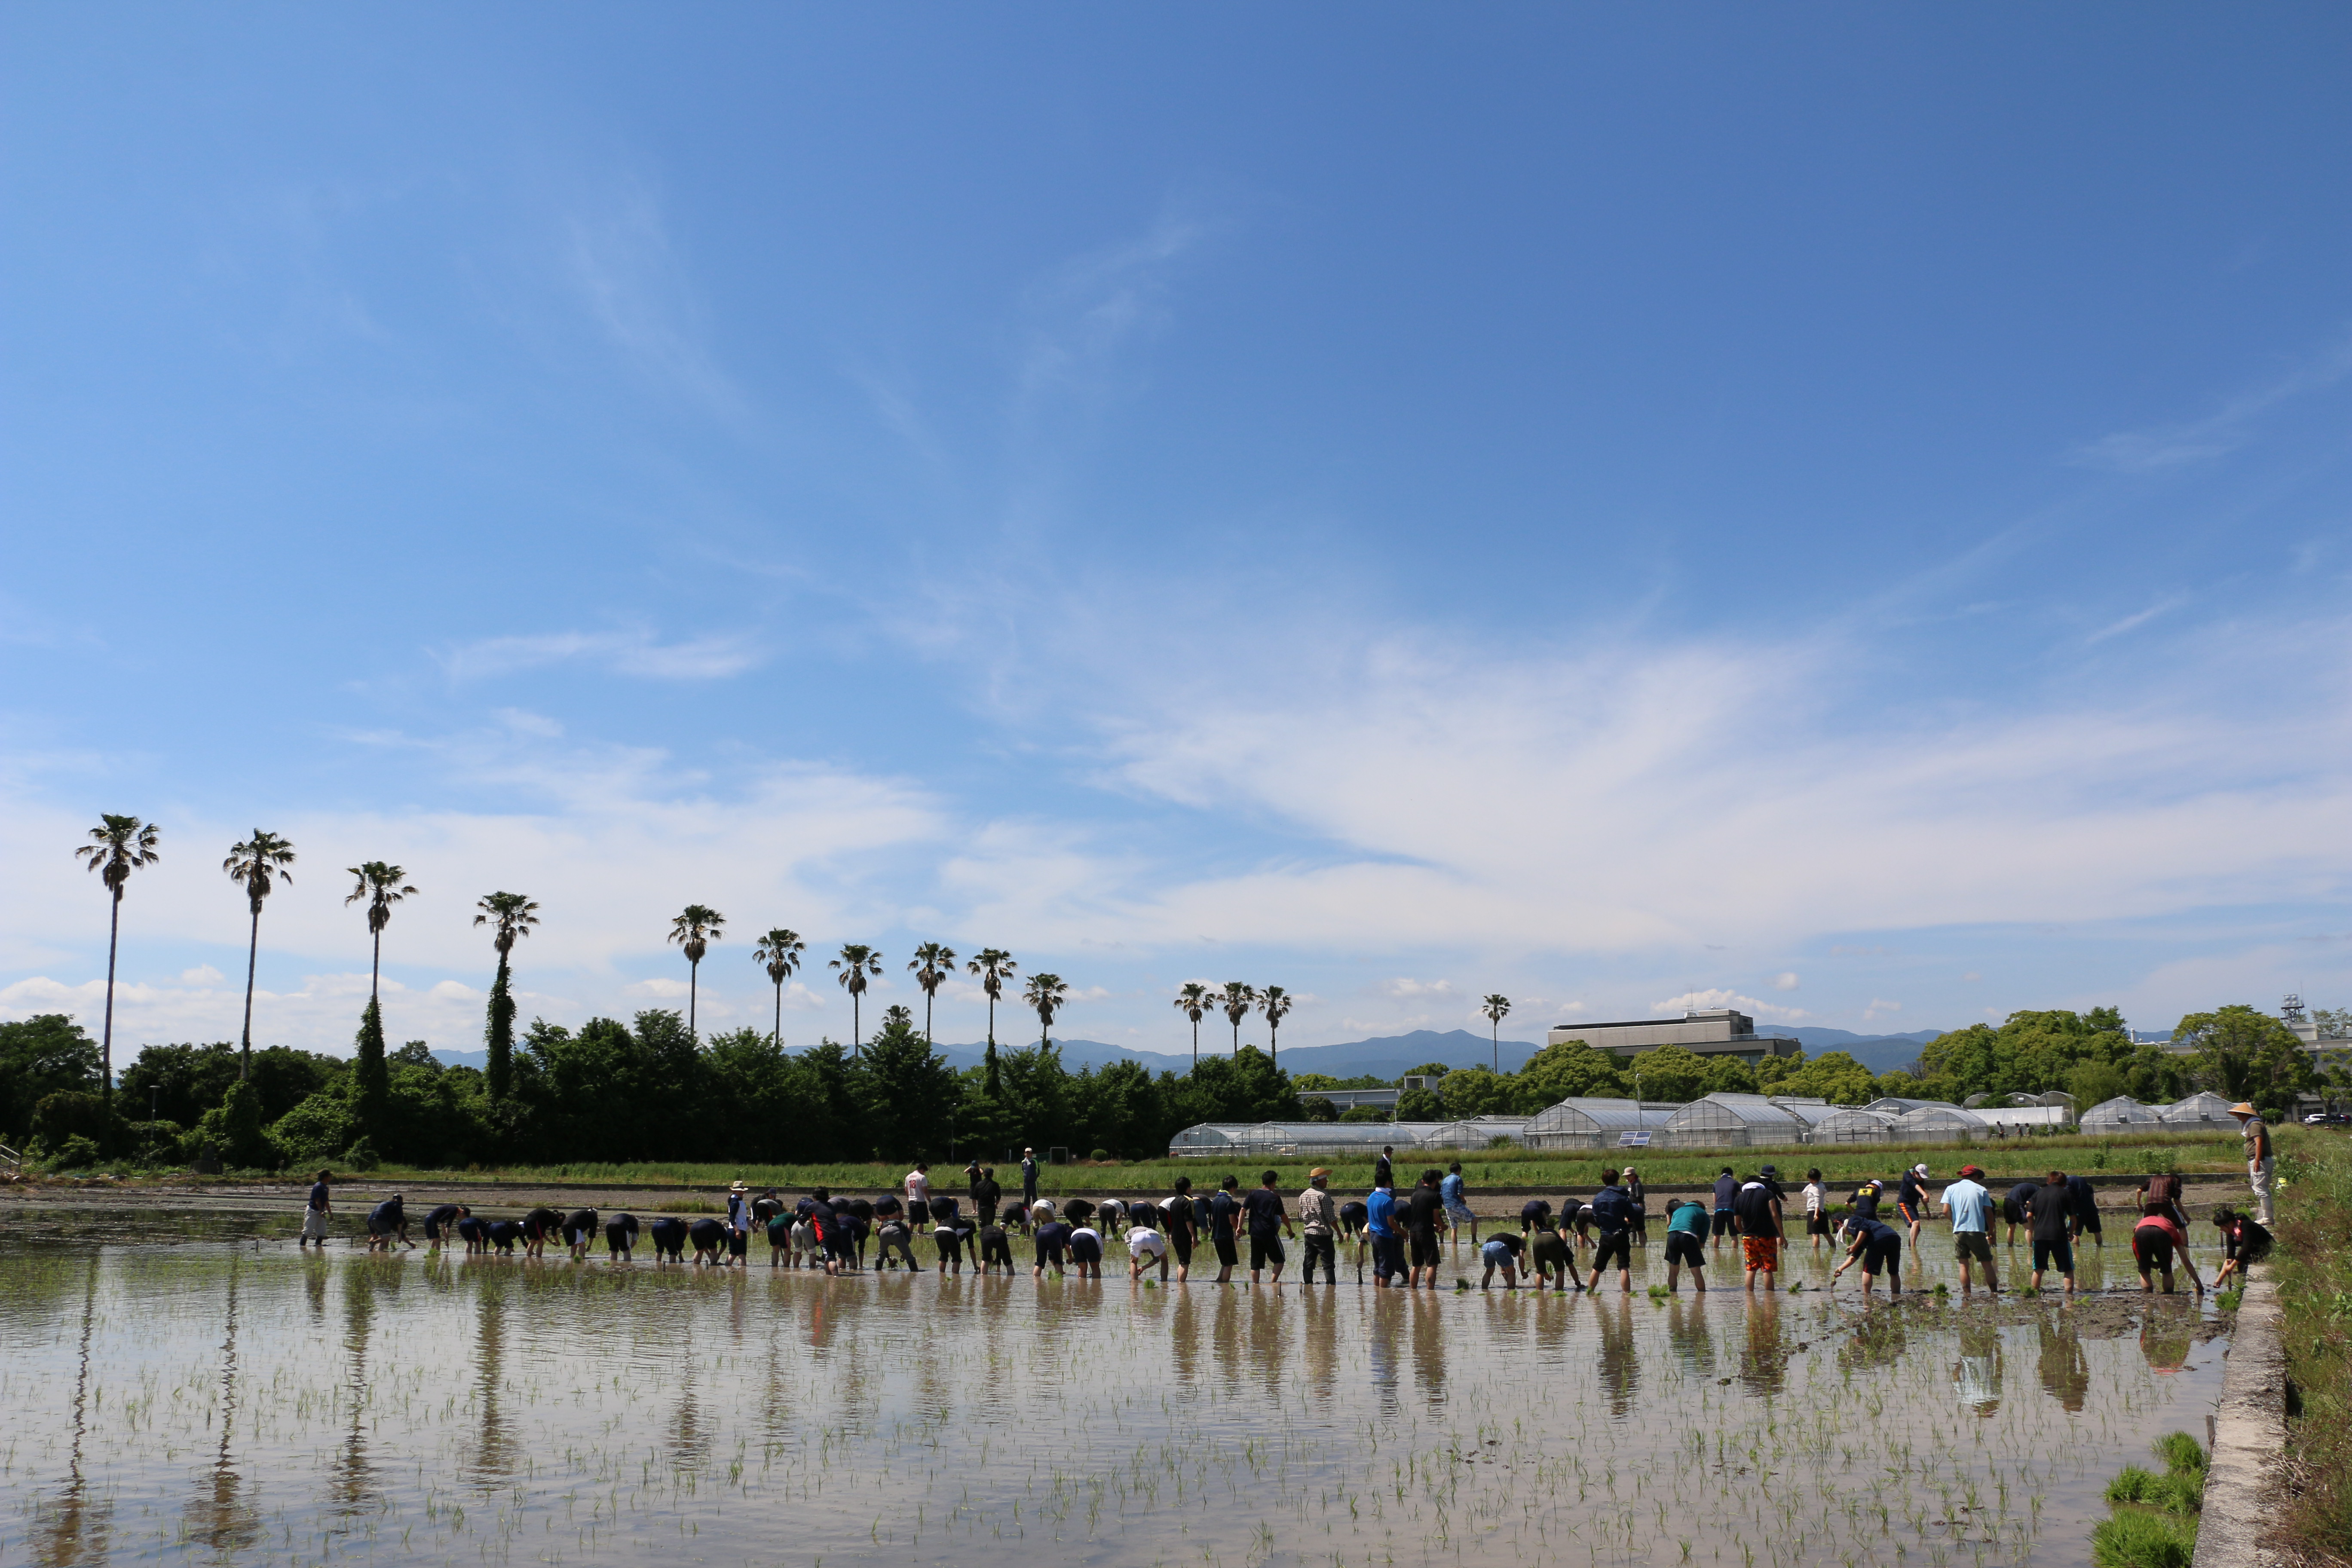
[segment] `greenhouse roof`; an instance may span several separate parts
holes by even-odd
[[[1899,1116],[1913,1110],[1928,1108],[1938,1107],[1958,1110],[1962,1108],[1947,1101],[1894,1097],[1884,1097],[1866,1103],[1861,1109],[1885,1112]]]
[[[1549,1108],[1532,1119],[1527,1131],[1533,1132],[1605,1131],[1649,1126],[1663,1127],[1671,1110],[1644,1107],[1633,1100],[1603,1098],[1570,1098]]]
[[[2201,1121],[2230,1122],[2230,1101],[2210,1092],[2200,1091],[2171,1104],[2156,1108],[2156,1115],[2164,1121]]]
[[[1823,1099],[1770,1096],[1773,1104],[1810,1124],[1818,1124],[1838,1112],[1839,1109]]]
[[[1760,1095],[1717,1091],[1684,1106],[1670,1118],[1667,1126],[1671,1130],[1735,1124],[1791,1130],[1805,1125],[1805,1120]]]
[[[2159,1120],[2158,1108],[2147,1105],[2127,1096],[2118,1096],[2095,1105],[2082,1114],[2079,1125],[2088,1127],[2095,1124],[2152,1123]]]
[[[1920,1128],[1959,1126],[1979,1128],[1990,1125],[1977,1113],[1950,1104],[1930,1102],[1923,1104],[1895,1118],[1894,1126],[1898,1133]]]

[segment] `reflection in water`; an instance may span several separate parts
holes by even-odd
[[[1741,1360],[1739,1380],[1749,1392],[1760,1397],[1774,1397],[1785,1391],[1788,1354],[1781,1339],[1781,1299],[1777,1292],[1767,1292],[1750,1298],[1746,1311],[1747,1342]]]
[[[1952,1369],[1952,1382],[1960,1404],[1983,1419],[1999,1413],[2003,1374],[2001,1341],[1999,1330],[1989,1321],[1962,1315],[1958,1329],[1958,1357]]]
[[[88,1426],[91,1342],[100,1266],[100,1252],[92,1247],[81,1318],[67,1481],[40,1534],[37,1551],[45,1564],[103,1563],[109,1557],[111,1505],[89,1499],[83,1464]]]
[[[1318,1406],[1328,1403],[1337,1378],[1337,1315],[1329,1290],[1323,1293],[1306,1292],[1304,1300],[1298,1304],[1303,1321],[1303,1334],[1307,1370],[1307,1384],[1311,1401]]]
[[[1601,1326],[1600,1377],[1612,1416],[1622,1417],[1631,1413],[1638,1396],[1640,1377],[1634,1339],[1631,1297],[1612,1291],[1611,1298],[1596,1302]]]
[[[2083,1410],[2091,1380],[2087,1360],[2074,1324],[2042,1318],[2035,1323],[2040,1342],[2037,1372],[2044,1390],[2070,1414]]]
[[[1902,1357],[1907,1348],[1901,1312],[1892,1310],[1883,1312],[1868,1312],[1860,1321],[1853,1336],[1839,1349],[1838,1364],[1849,1373],[1892,1366]]]
[[[478,1292],[474,1379],[480,1402],[480,1424],[470,1451],[461,1458],[458,1473],[467,1484],[488,1488],[500,1484],[514,1469],[512,1431],[503,1411],[506,1313],[512,1274],[505,1268],[493,1267],[473,1271]]]
[[[218,1449],[201,1492],[187,1507],[193,1536],[217,1552],[226,1553],[253,1544],[259,1533],[257,1511],[232,1459],[232,1441],[238,1411],[238,1313],[243,1258],[232,1252],[226,1290],[226,1333],[221,1351]]]
[[[2200,1321],[2199,1309],[2167,1301],[2151,1301],[2143,1316],[2139,1342],[2143,1357],[2153,1373],[2168,1375],[2181,1371],[2192,1348],[2195,1331]]]
[[[1424,1401],[1433,1410],[1443,1406],[1446,1400],[1446,1325],[1444,1310],[1433,1291],[1407,1291],[1412,1360],[1415,1376]]]
[[[1668,1337],[1676,1361],[1688,1376],[1699,1379],[1711,1379],[1716,1375],[1713,1342],[1708,1327],[1704,1296],[1693,1302],[1678,1295],[1668,1302]]]
[[[1381,1289],[1374,1294],[1374,1321],[1366,1339],[1368,1360],[1368,1381],[1374,1393],[1380,1415],[1392,1419],[1402,1415],[1399,1369],[1393,1343],[1402,1306],[1400,1291]]]
[[[350,1426],[344,1447],[333,1468],[336,1514],[347,1520],[370,1509],[377,1502],[373,1468],[367,1450],[364,1422],[371,1394],[369,1352],[376,1308],[376,1290],[379,1278],[389,1280],[395,1290],[401,1271],[399,1262],[390,1259],[372,1259],[351,1262],[344,1269],[345,1345],[349,1359],[345,1396],[350,1405]]]

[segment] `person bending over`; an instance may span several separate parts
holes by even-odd
[[[2136,1223],[2132,1239],[2133,1253],[2145,1294],[2154,1289],[2152,1275],[2160,1272],[2165,1294],[2174,1293],[2173,1265],[2176,1253],[2200,1297],[2205,1289],[2189,1256],[2186,1234],[2168,1214],[2143,1214]]]
[[[604,1231],[608,1252],[608,1263],[621,1263],[632,1261],[635,1243],[639,1233],[639,1222],[633,1214],[624,1211],[614,1215],[605,1223]]]
[[[2078,1240],[2086,1233],[2091,1237],[2094,1246],[2104,1247],[2100,1212],[2095,1187],[2087,1177],[2077,1174],[2069,1176],[2068,1184],[2073,1218],[2071,1239]]]
[[[599,1218],[596,1210],[583,1207],[570,1212],[563,1221],[563,1233],[572,1258],[575,1261],[583,1260],[591,1249],[599,1227]]]
[[[533,1258],[543,1258],[545,1246],[550,1239],[561,1236],[563,1216],[561,1212],[543,1206],[530,1210],[522,1221],[526,1243],[526,1255]]]
[[[682,1262],[689,1228],[685,1220],[674,1215],[660,1215],[652,1220],[649,1228],[649,1237],[655,1251],[657,1268],[665,1262]]]
[[[1832,1284],[1858,1259],[1862,1264],[1864,1297],[1872,1293],[1876,1278],[1882,1272],[1887,1276],[1889,1296],[1901,1295],[1900,1282],[1901,1233],[1875,1218],[1856,1215],[1847,1220],[1844,1232],[1851,1238],[1846,1258],[1832,1272]]]
[[[1577,1276],[1572,1249],[1559,1235],[1548,1213],[1539,1218],[1528,1244],[1528,1257],[1538,1285],[1566,1290],[1572,1284],[1580,1291],[1584,1282]],[[1705,1211],[1700,1207],[1701,1222],[1703,1226]]]
[[[455,1230],[459,1222],[470,1215],[470,1209],[464,1205],[444,1204],[436,1206],[429,1212],[425,1222],[425,1231],[430,1253],[437,1254],[442,1248],[445,1233]]]
[[[395,1193],[372,1209],[367,1219],[370,1252],[391,1251],[395,1242],[412,1248],[415,1244],[408,1237],[404,1196]]]
[[[985,1274],[999,1268],[1009,1277],[1015,1269],[1009,1244],[1009,1232],[1003,1224],[990,1223],[978,1233],[980,1251],[980,1272]]]
[[[1130,1281],[1139,1281],[1149,1268],[1156,1262],[1160,1284],[1166,1285],[1171,1276],[1168,1240],[1158,1230],[1138,1224],[1129,1230],[1125,1238],[1130,1256]]]
[[[1527,1243],[1521,1236],[1503,1230],[1481,1245],[1481,1257],[1484,1267],[1481,1282],[1481,1289],[1491,1288],[1492,1279],[1498,1269],[1502,1273],[1506,1289],[1517,1289],[1519,1257]]]
[[[511,1258],[514,1254],[517,1242],[526,1240],[524,1227],[520,1223],[513,1221],[498,1221],[489,1225],[486,1237],[487,1247],[500,1256]]]
[[[1080,1279],[1100,1281],[1100,1267],[1103,1255],[1103,1240],[1089,1214],[1072,1227],[1069,1242],[1070,1258]]]
[[[724,1267],[730,1228],[721,1218],[705,1217],[693,1220],[688,1228],[688,1238],[694,1253],[693,1262],[698,1266]]]
[[[1064,1277],[1066,1258],[1072,1227],[1058,1219],[1048,1218],[1036,1226],[1033,1233],[1035,1253],[1033,1277],[1041,1277],[1049,1265],[1057,1279]]]
[[[456,1227],[457,1233],[465,1243],[465,1251],[470,1255],[488,1251],[489,1247],[488,1236],[490,1222],[469,1214],[457,1221]]]
[[[2253,1216],[2240,1214],[2232,1207],[2226,1205],[2216,1209],[2211,1219],[2221,1234],[2225,1259],[2213,1285],[2218,1293],[2233,1276],[2250,1277],[2250,1266],[2266,1258],[2273,1247],[2272,1232]]]
[[[1665,1255],[1668,1266],[1666,1289],[1671,1292],[1678,1292],[1681,1268],[1690,1268],[1696,1293],[1706,1293],[1704,1271],[1706,1258],[1706,1243],[1710,1224],[1707,1207],[1694,1199],[1679,1199],[1671,1204],[1668,1210]]]

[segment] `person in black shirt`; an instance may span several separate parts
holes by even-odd
[[[1441,1173],[1433,1168],[1424,1172],[1403,1206],[1403,1218],[1409,1250],[1408,1288],[1418,1286],[1425,1268],[1428,1289],[1436,1289],[1440,1258],[1439,1237],[1446,1225],[1443,1197],[1440,1189]]]
[[[1526,1243],[1524,1237],[1518,1235],[1498,1230],[1494,1236],[1486,1239],[1480,1249],[1484,1268],[1480,1289],[1488,1289],[1497,1268],[1503,1272],[1507,1289],[1517,1289],[1517,1265]]]
[[[1714,1184],[1714,1206],[1712,1219],[1712,1233],[1715,1250],[1719,1257],[1726,1237],[1735,1234],[1736,1223],[1734,1209],[1738,1184],[1730,1166],[1723,1166]]]
[[[2095,1246],[2103,1247],[2103,1234],[2095,1188],[2088,1178],[2078,1175],[2069,1176],[2068,1185],[2073,1215],[2071,1238],[2078,1240],[2087,1232],[2092,1237]]]
[[[2038,1292],[2045,1268],[2053,1261],[2064,1279],[2064,1292],[2070,1296],[2075,1291],[2074,1267],[2069,1232],[2075,1206],[2065,1173],[2052,1171],[2043,1185],[2035,1188],[2026,1205],[2032,1225],[2033,1270],[2031,1283]]]
[[[633,1255],[634,1243],[639,1233],[639,1222],[632,1213],[621,1212],[611,1217],[604,1226],[610,1263],[631,1261]]]
[[[1220,1189],[1211,1199],[1208,1228],[1211,1241],[1220,1262],[1219,1283],[1230,1282],[1233,1269],[1238,1265],[1236,1229],[1241,1215],[1241,1205],[1237,1196],[1238,1179],[1229,1173],[1222,1181]]]
[[[490,1223],[469,1213],[456,1222],[457,1234],[466,1242],[466,1250],[468,1255],[488,1251]]]
[[[1243,1202],[1250,1240],[1252,1284],[1258,1284],[1261,1270],[1270,1262],[1273,1272],[1273,1285],[1277,1288],[1287,1258],[1277,1232],[1294,1237],[1296,1233],[1276,1185],[1278,1176],[1273,1169],[1262,1173],[1261,1187],[1246,1195]]]
[[[684,1219],[672,1215],[660,1215],[652,1220],[649,1228],[649,1237],[654,1247],[657,1268],[667,1261],[683,1263],[684,1248],[688,1234],[688,1226]]]
[[[1591,1203],[1593,1224],[1600,1234],[1600,1242],[1591,1265],[1590,1277],[1591,1288],[1597,1290],[1613,1256],[1619,1270],[1621,1292],[1630,1293],[1630,1233],[1633,1213],[1631,1200],[1619,1185],[1621,1173],[1610,1167],[1601,1173],[1602,1185]]]
[[[1393,1146],[1384,1146],[1376,1162],[1371,1184],[1373,1188],[1391,1187],[1393,1183],[1392,1167]]]
[[[443,1204],[430,1211],[425,1222],[425,1232],[432,1253],[440,1252],[445,1231],[454,1229],[457,1223],[470,1215],[469,1207],[461,1205]]]
[[[1036,1261],[1033,1270],[1033,1277],[1041,1277],[1049,1263],[1057,1278],[1064,1277],[1066,1253],[1071,1237],[1072,1226],[1057,1219],[1049,1219],[1036,1226],[1034,1234]]]
[[[2214,1290],[2221,1291],[2232,1275],[2250,1276],[2249,1266],[2269,1256],[2273,1239],[2271,1232],[2252,1216],[2240,1215],[2233,1207],[2226,1205],[2216,1209],[2211,1219],[2221,1234],[2225,1259],[2214,1280]]]
[[[1846,1258],[1832,1272],[1832,1284],[1858,1258],[1863,1266],[1864,1296],[1870,1295],[1875,1277],[1883,1271],[1888,1275],[1890,1296],[1901,1294],[1900,1282],[1901,1233],[1873,1217],[1856,1215],[1848,1219],[1843,1229],[1852,1239]]]
[[[1013,1259],[1010,1251],[1008,1232],[1002,1224],[991,1222],[978,1232],[979,1250],[979,1272],[984,1275],[999,1265],[1009,1277],[1014,1270]]]
[[[693,1248],[695,1265],[726,1266],[723,1253],[729,1239],[730,1228],[722,1219],[707,1217],[695,1220],[689,1225],[688,1238]]]
[[[2004,1245],[2014,1245],[2019,1226],[2031,1226],[2027,1205],[2033,1194],[2039,1190],[2040,1183],[2025,1181],[2014,1184],[2004,1195],[2002,1201],[2002,1218],[2009,1226]]]
[[[976,1218],[983,1220],[995,1214],[1003,1195],[1003,1187],[995,1177],[992,1166],[982,1166],[981,1176],[971,1194]]]
[[[595,1210],[583,1207],[572,1211],[564,1218],[563,1232],[572,1258],[576,1261],[583,1259],[591,1248],[598,1228],[598,1216]]]
[[[541,1258],[547,1240],[561,1234],[563,1215],[558,1211],[544,1206],[530,1210],[522,1223],[526,1244],[526,1256]]]
[[[1192,1184],[1190,1177],[1180,1176],[1174,1181],[1171,1196],[1161,1205],[1162,1225],[1175,1259],[1177,1282],[1186,1282],[1189,1278],[1189,1265],[1198,1230],[1191,1193]]]
[[[1583,1282],[1577,1275],[1570,1248],[1555,1229],[1548,1214],[1538,1222],[1528,1249],[1528,1255],[1539,1288],[1549,1284],[1564,1290],[1572,1281],[1580,1291]]]
[[[499,1221],[490,1224],[486,1234],[486,1245],[501,1256],[512,1257],[517,1241],[524,1239],[524,1228],[520,1224],[511,1221]]]

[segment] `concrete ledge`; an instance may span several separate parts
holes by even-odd
[[[2283,1555],[2262,1545],[2261,1539],[2272,1522],[2268,1502],[2285,1442],[2285,1373],[2276,1284],[2266,1273],[2247,1285],[2229,1352],[2221,1396],[2208,1426],[2210,1460],[2193,1568],[2270,1568],[2285,1561]]]

